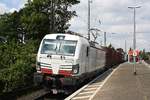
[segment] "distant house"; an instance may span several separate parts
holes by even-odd
[[[0,43],[6,43],[7,41],[7,39],[5,37],[1,36],[0,37]]]

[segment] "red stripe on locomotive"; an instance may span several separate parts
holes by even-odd
[[[52,74],[52,70],[50,69],[45,68],[41,68],[42,73],[51,74]]]

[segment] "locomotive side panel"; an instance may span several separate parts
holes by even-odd
[[[91,71],[95,71],[96,70],[104,67],[105,65],[105,54],[106,54],[104,50],[99,47],[100,48],[94,47],[90,47],[89,56],[89,73]]]
[[[96,49],[92,47],[90,47],[89,54],[89,70],[87,71],[91,72],[89,71],[94,71],[96,67],[96,55],[97,57],[96,53]]]
[[[81,38],[78,40],[78,42],[79,48],[77,49],[81,49],[78,51],[80,52],[75,54],[79,56],[78,57],[80,68],[79,67],[80,70],[78,75],[80,75],[84,73],[88,70],[88,65],[89,67],[88,62],[87,49],[88,45],[89,47],[88,41]]]

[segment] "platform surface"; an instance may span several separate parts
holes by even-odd
[[[133,64],[125,63],[123,64],[121,64],[117,69],[102,87],[96,94],[92,100],[150,100],[150,68],[144,64],[136,64],[137,75],[134,75],[133,72]]]

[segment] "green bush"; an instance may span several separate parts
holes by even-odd
[[[37,42],[30,41],[25,44],[16,43],[15,41],[8,42],[10,43],[0,45],[0,93],[5,92],[11,91],[17,88],[23,87],[26,86],[32,85],[32,76],[35,70],[35,67],[33,67],[35,64],[36,56],[37,46],[36,44]]]

